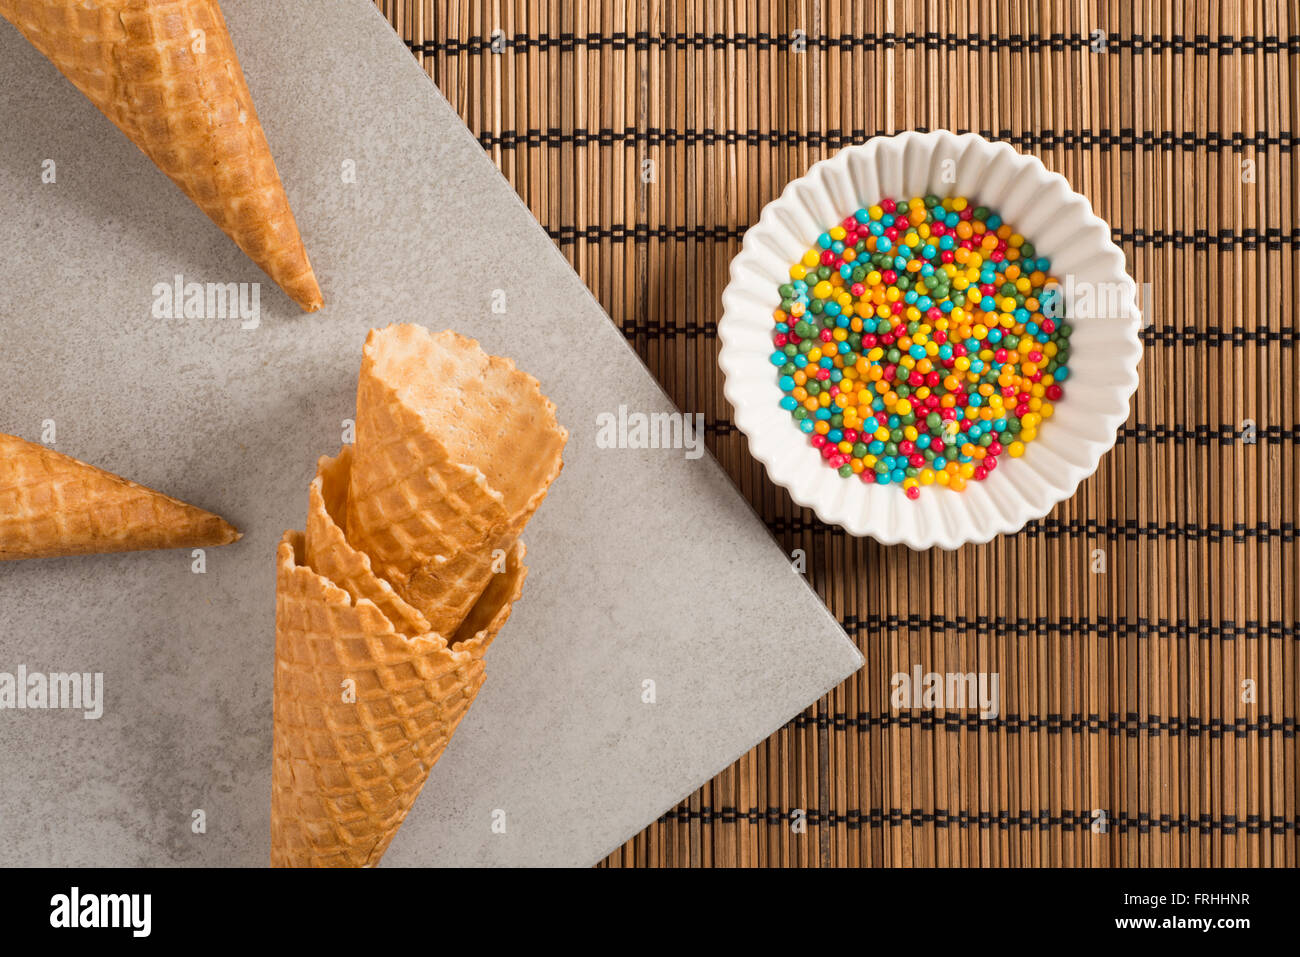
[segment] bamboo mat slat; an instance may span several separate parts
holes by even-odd
[[[379,7],[678,405],[706,416],[709,447],[788,553],[804,555],[808,579],[865,653],[866,667],[608,858],[606,866],[1297,866],[1297,663],[1296,497],[1300,486],[1296,338],[1300,14],[1293,0],[1081,0],[1077,3],[759,1],[598,3],[591,0],[376,0]],[[953,554],[888,548],[824,525],[766,479],[731,420],[716,364],[716,324],[730,260],[763,206],[815,161],[877,133],[939,128],[971,130],[1008,141],[1066,177],[1110,224],[1146,297],[1142,383],[1115,448],[1074,497],[1019,534]],[[901,711],[890,706],[890,678],[917,665],[926,671],[999,672],[1003,698],[998,720],[977,722],[969,711]]]

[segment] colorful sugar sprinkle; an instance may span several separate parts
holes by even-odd
[[[771,358],[783,393],[781,403],[829,467],[867,483],[899,484],[911,500],[920,496],[920,486],[936,484],[958,491],[994,471],[1002,454],[1019,458],[1061,396],[1068,371],[1070,326],[1063,323],[1061,294],[1046,259],[989,208],[971,206],[967,198],[929,196],[899,202],[886,198],[826,231],[790,270],[790,282],[780,285]]]

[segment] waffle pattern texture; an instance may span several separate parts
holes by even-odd
[[[94,553],[224,545],[239,539],[239,533],[220,517],[50,449],[11,435],[0,434],[0,560],[64,556]]]
[[[217,0],[0,0],[0,15],[7,19],[118,127],[276,283],[307,312],[321,308],[323,300]]]
[[[553,403],[542,394],[538,381],[517,369],[512,361],[488,355],[473,341],[448,330],[434,335],[418,325],[396,325],[372,332],[365,347],[358,387],[355,457],[347,516],[348,537],[373,559],[376,571],[437,630],[448,633],[462,622],[510,548],[560,472],[567,433],[557,422]]]
[[[277,611],[271,859],[273,866],[373,866],[382,857],[484,680],[484,653],[507,621],[526,577],[525,547],[516,537],[558,473],[565,433],[536,382],[508,365],[520,390],[500,411],[540,421],[558,437],[554,465],[523,467],[519,481],[546,484],[500,492],[478,465],[455,460],[441,437],[451,432],[436,396],[454,384],[439,377],[436,363],[390,364],[389,353],[440,343],[485,370],[477,344],[449,333],[436,337],[417,327],[396,326],[370,335],[358,393],[357,444],[321,460],[309,493],[307,532],[286,532],[277,553]],[[410,579],[430,565],[473,571],[439,581],[429,575],[413,590]],[[478,434],[494,443],[518,441],[512,429]],[[507,450],[479,449],[484,466]],[[467,389],[451,402],[483,402]],[[549,449],[554,440],[537,441],[536,447]]]

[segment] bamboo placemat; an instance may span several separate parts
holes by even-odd
[[[1295,2],[900,2],[679,2],[381,0],[377,3],[681,409],[705,413],[710,448],[788,552],[803,549],[809,579],[866,654],[867,667],[607,859],[610,866],[837,865],[1297,865],[1297,357],[1297,105],[1300,101],[1300,40]],[[764,204],[815,161],[874,134],[929,128],[972,130],[1010,142],[1064,175],[1112,226],[1136,280],[1148,288],[1142,384],[1116,446],[1074,497],[1019,534],[952,554],[884,547],[824,525],[767,480],[732,423],[716,365],[716,324],[729,261]],[[891,709],[890,678],[919,664],[926,672],[999,672],[1003,699],[1000,718],[981,722],[972,711]]]

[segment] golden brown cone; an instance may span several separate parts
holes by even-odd
[[[490,589],[483,601],[502,602],[474,610],[473,620],[484,624],[484,630],[467,641],[467,648],[450,648],[439,634],[402,637],[371,601],[352,597],[305,565],[303,533],[286,532],[277,552],[277,618],[272,799],[272,866],[371,866],[378,862],[400,826],[439,756],[482,685],[485,673],[481,653],[507,618],[523,574],[517,561],[509,573],[510,587]],[[344,700],[347,687],[354,689],[354,701]]]
[[[493,576],[493,566],[511,547],[560,472],[567,433],[556,421],[555,408],[534,378],[518,370],[510,360],[487,355],[474,341],[449,331],[434,335],[418,325],[396,325],[369,333],[358,386],[356,443],[346,524],[347,540],[371,557],[375,572],[424,615],[434,629],[448,633],[458,627]]]
[[[411,636],[424,634],[432,630],[422,614],[399,597],[389,583],[374,575],[368,555],[352,547],[343,533],[340,519],[345,516],[353,447],[345,445],[337,457],[320,457],[316,477],[310,487],[308,516],[305,537],[306,564],[320,575],[348,592],[354,600],[369,599],[386,616],[400,634]]]
[[[236,541],[241,535],[220,517],[50,449],[7,434],[0,434],[0,560],[21,559],[169,548],[220,546]]]
[[[453,635],[451,647],[481,658],[511,614],[513,605],[521,596],[528,570],[523,561],[527,550],[522,540],[516,541],[502,562],[503,567],[495,570],[489,583],[467,617]]]
[[[305,311],[319,310],[323,301],[217,0],[0,0],[0,15],[8,20],[113,122]]]

